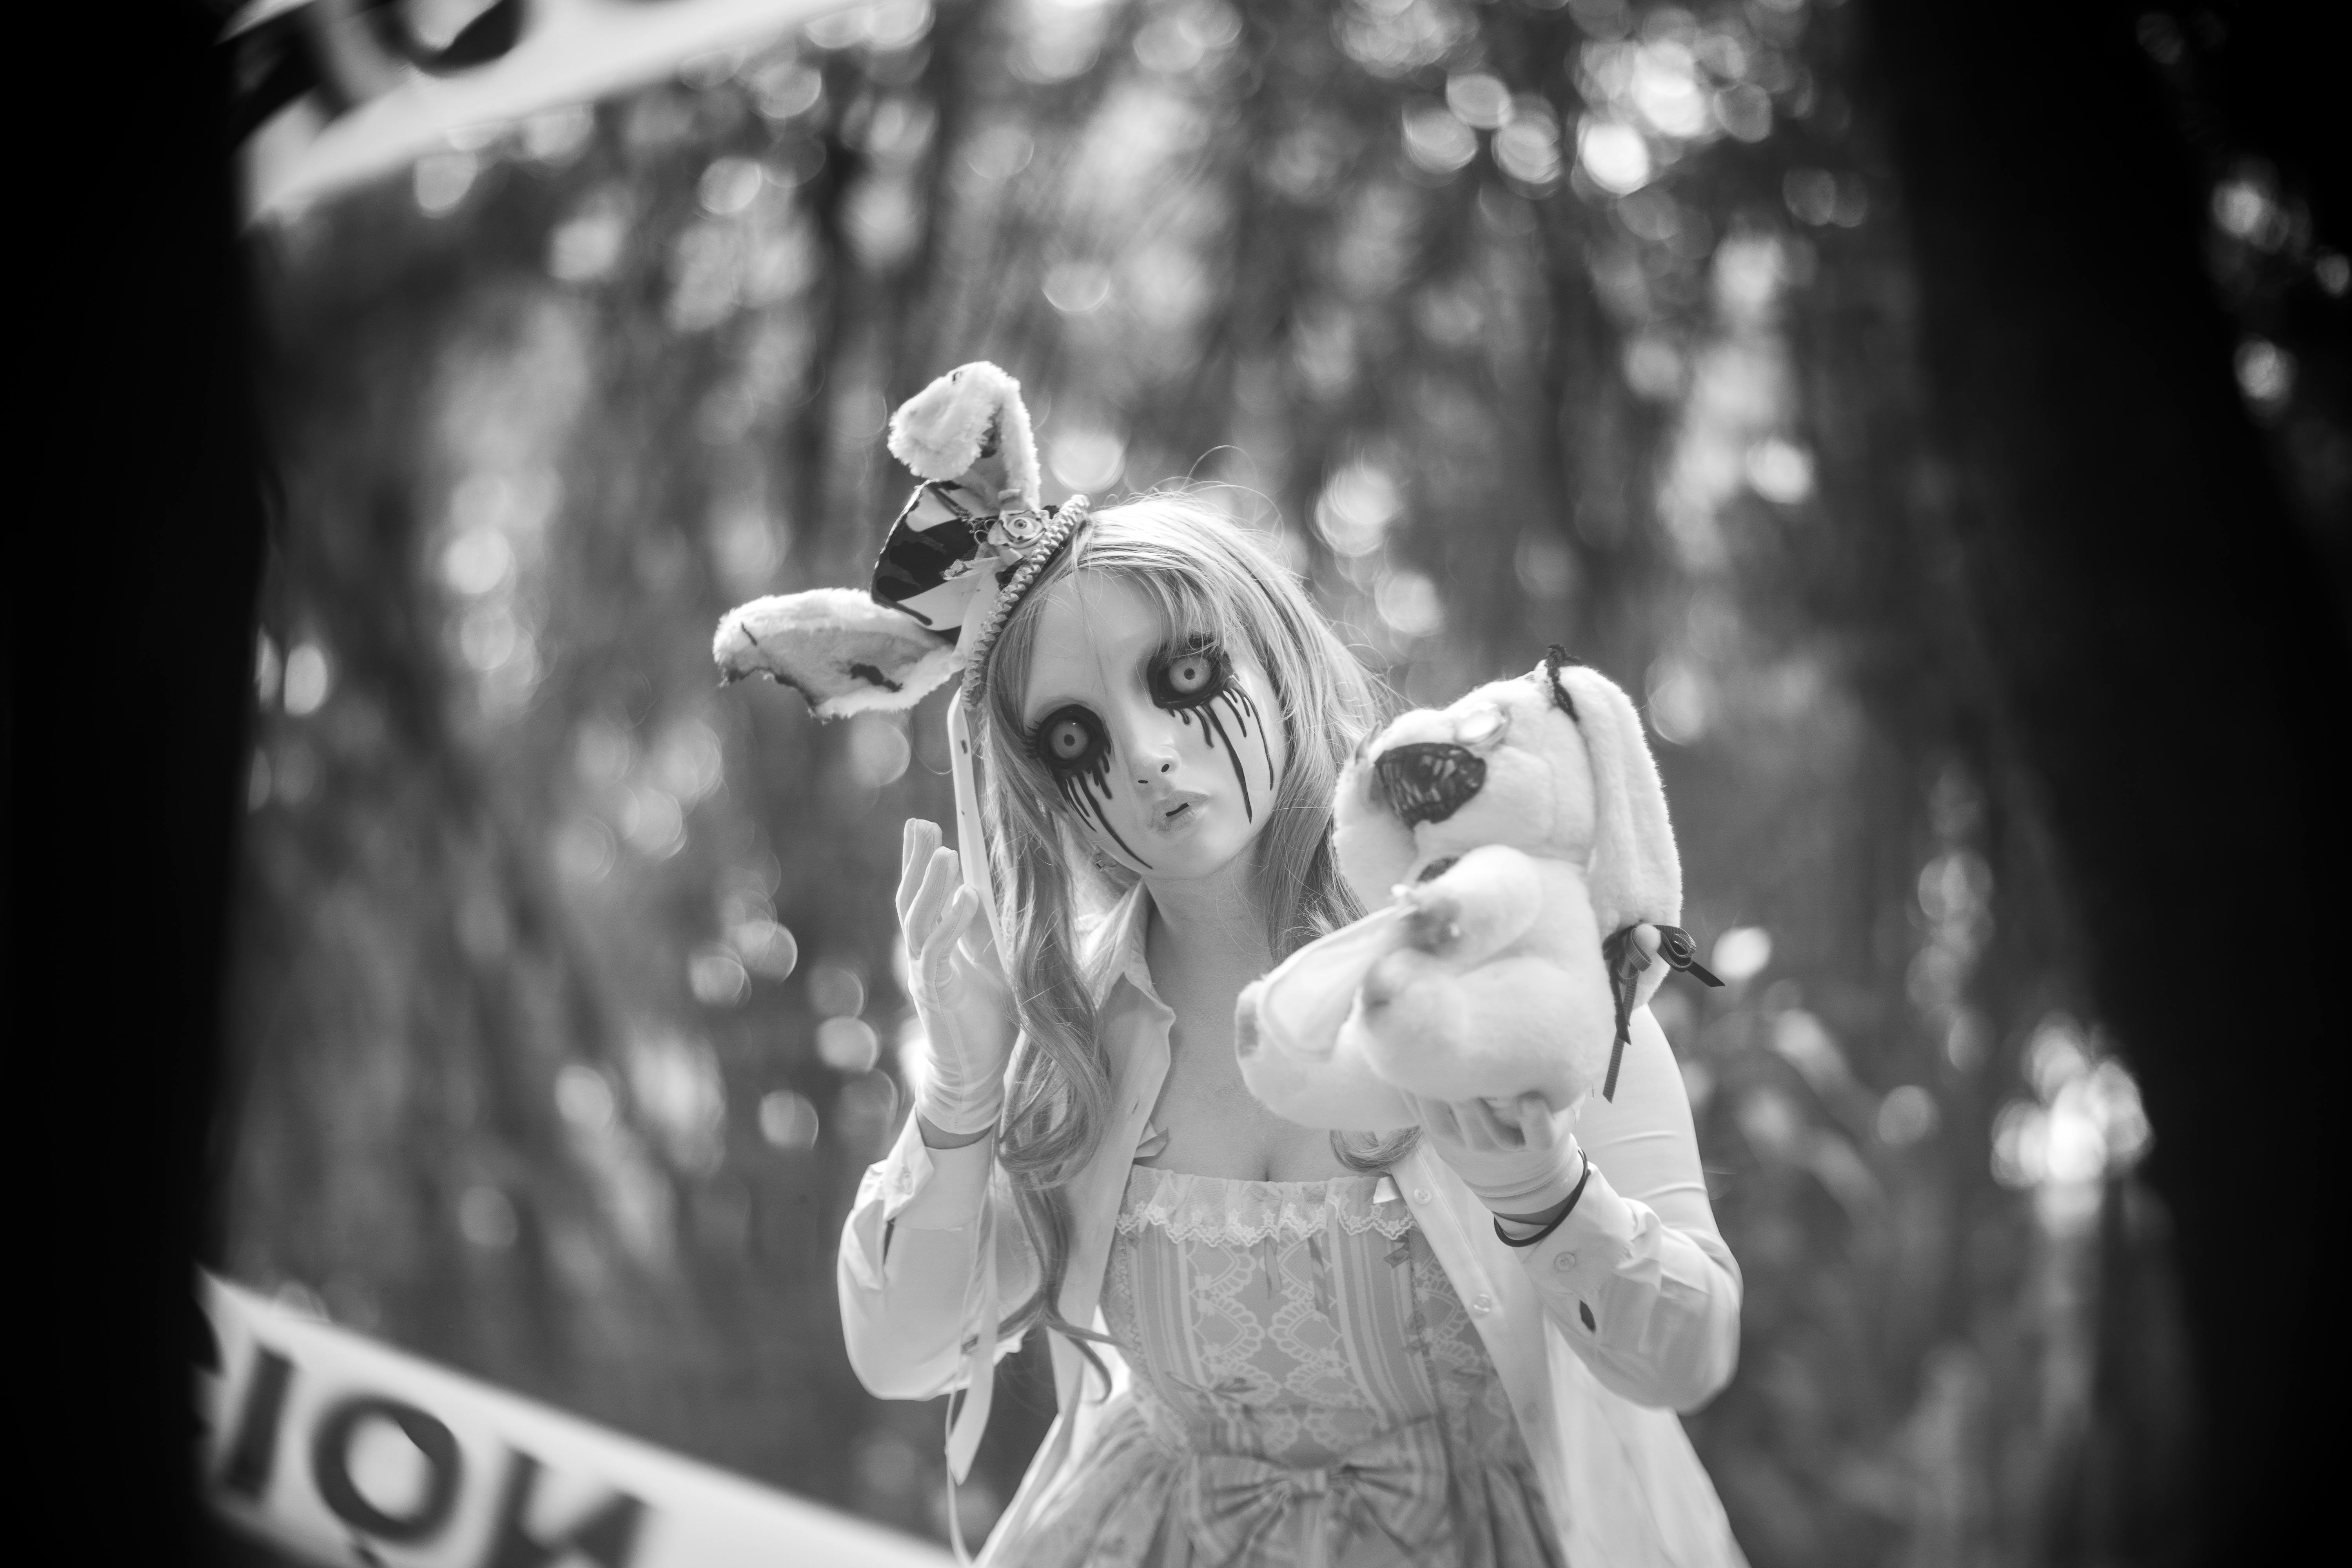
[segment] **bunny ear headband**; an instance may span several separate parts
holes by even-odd
[[[1036,447],[1017,383],[993,363],[975,361],[939,378],[898,410],[889,424],[888,449],[922,479],[887,535],[867,594],[824,588],[757,599],[730,611],[719,624],[712,651],[726,681],[761,672],[800,691],[821,719],[835,719],[867,710],[904,710],[959,671],[980,672],[1003,619],[1087,513],[1088,501],[1081,495],[1053,510],[1042,507]],[[977,702],[982,682],[967,681],[964,700]]]
[[[1086,519],[1090,502],[1077,495],[1055,508],[1043,507],[1034,437],[1015,381],[993,363],[974,361],[940,377],[896,411],[888,428],[888,450],[922,480],[887,532],[867,593],[824,587],[754,600],[728,613],[718,625],[712,652],[726,682],[761,673],[799,691],[820,719],[832,720],[866,711],[904,711],[960,671],[967,678],[949,719],[962,866],[992,931],[997,914],[979,817],[967,713],[983,690],[987,655],[1010,612]]]

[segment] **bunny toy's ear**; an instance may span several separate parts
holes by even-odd
[[[1719,984],[1695,962],[1689,938],[1679,927],[1682,890],[1679,860],[1660,777],[1633,703],[1616,685],[1588,667],[1569,664],[1556,647],[1533,678],[1550,682],[1554,701],[1570,715],[1586,744],[1593,791],[1593,842],[1586,874],[1587,889],[1611,981],[1616,1016],[1612,1054],[1601,1090],[1603,1100],[1612,1100],[1633,1012],[1654,995],[1669,966],[1685,969],[1707,984]],[[1659,963],[1652,963],[1633,942],[1633,927],[1646,923],[1659,928]]]
[[[1662,784],[1637,712],[1625,693],[1601,673],[1582,665],[1553,667],[1549,675],[1568,700],[1591,760],[1594,799],[1594,841],[1586,878],[1598,929],[1606,935],[1643,922],[1670,927],[1680,922],[1682,890],[1679,859]]]

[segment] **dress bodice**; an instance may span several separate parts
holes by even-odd
[[[1307,1183],[1250,1182],[1174,1173],[1139,1165],[1132,1169],[1103,1296],[1106,1325],[1131,1365],[1138,1402],[1162,1438],[1192,1451],[1244,1455],[1297,1467],[1327,1466],[1380,1436],[1416,1424],[1441,1426],[1454,1448],[1481,1455],[1517,1440],[1510,1412],[1483,1344],[1391,1183],[1369,1174]]]
[[[1138,1164],[1129,1176],[1103,1290],[1104,1324],[1132,1374],[1082,1481],[1032,1542],[1007,1542],[999,1562],[1024,1564],[1149,1564],[1152,1568],[1535,1568],[1559,1561],[1522,1440],[1491,1361],[1444,1273],[1388,1179],[1366,1175],[1305,1183],[1255,1182],[1174,1173]]]

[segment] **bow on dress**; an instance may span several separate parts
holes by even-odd
[[[1377,1533],[1396,1546],[1401,1563],[1417,1563],[1442,1531],[1446,1518],[1447,1461],[1434,1422],[1426,1419],[1403,1425],[1360,1447],[1328,1467],[1295,1468],[1245,1455],[1203,1454],[1193,1458],[1176,1500],[1183,1525],[1208,1563],[1234,1563],[1255,1544],[1279,1529],[1293,1505],[1304,1504],[1303,1537],[1297,1559],[1300,1568],[1328,1568],[1356,1538]]]

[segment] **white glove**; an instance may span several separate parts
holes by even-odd
[[[908,957],[910,994],[929,1045],[929,1069],[916,1093],[914,1110],[929,1128],[949,1135],[949,1142],[966,1142],[996,1127],[1004,1099],[1003,1078],[1016,1032],[1011,991],[1003,975],[986,921],[978,919],[979,900],[963,881],[957,852],[942,847],[940,827],[926,820],[909,819],[905,826],[897,906]]]
[[[1584,1170],[1584,1158],[1572,1131],[1575,1108],[1554,1113],[1540,1094],[1528,1093],[1511,1101],[1479,1100],[1452,1102],[1407,1096],[1433,1149],[1492,1212],[1507,1219],[1546,1218],[1575,1191]]]

